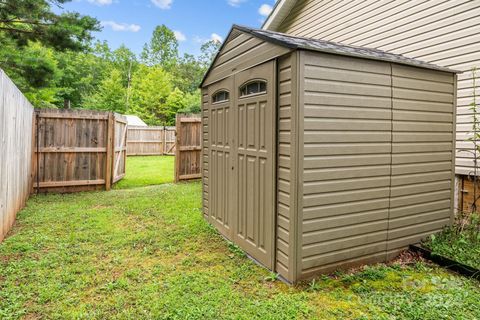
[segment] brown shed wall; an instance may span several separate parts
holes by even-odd
[[[277,100],[278,116],[277,171],[277,210],[276,214],[277,218],[276,261],[276,271],[287,280],[291,281],[295,279],[296,261],[296,252],[295,247],[296,243],[297,207],[297,179],[298,173],[297,160],[299,114],[298,101],[298,60],[299,56],[298,51],[279,59],[278,66],[278,96]]]
[[[297,36],[337,42],[351,45],[375,48],[462,71],[458,76],[457,105],[458,103],[457,130],[456,174],[468,175],[473,169],[473,159],[470,151],[474,149],[473,143],[468,139],[472,137],[472,127],[473,119],[470,105],[473,100],[473,86],[472,67],[480,67],[480,52],[479,48],[480,34],[480,1],[461,0],[455,1],[383,1],[297,0],[292,10],[275,30]],[[477,93],[480,88],[480,84],[477,80]]]
[[[351,264],[360,261],[365,262],[384,261],[387,244],[392,142],[391,81],[391,68],[389,63],[319,53],[301,52],[301,105],[303,105],[303,147],[299,156],[301,160],[301,208],[299,213],[301,217],[300,238],[299,276],[304,277],[315,273],[333,270],[340,265]]]
[[[303,148],[298,156],[301,160],[301,207],[299,214],[302,222],[298,227],[301,252],[298,263],[298,278],[305,278],[319,272],[328,272],[341,267],[390,259],[401,250],[450,223],[453,210],[453,187],[454,139],[454,74],[403,66],[389,63],[319,53],[301,52],[299,105],[303,106],[302,136],[299,143]]]
[[[269,60],[277,59],[277,123],[276,230],[274,269],[283,277],[291,282],[310,277],[320,272],[329,272],[341,267],[387,260],[410,243],[414,243],[450,222],[453,203],[452,185],[454,162],[454,74],[397,65],[390,63],[323,53],[298,50],[293,52],[234,30],[209,73],[202,92],[203,163],[203,202],[204,214],[209,221],[218,220],[211,216],[212,190],[216,190],[210,175],[218,170],[209,158],[211,138],[211,95],[230,76]],[[257,49],[269,53],[260,55]],[[237,90],[236,85],[228,90]]]

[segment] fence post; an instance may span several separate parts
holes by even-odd
[[[32,148],[31,171],[31,184],[29,188],[32,195],[36,189],[37,194],[39,189],[38,168],[39,159],[38,152],[39,147],[38,134],[39,130],[38,126],[39,124],[38,117],[38,113],[34,110],[32,117]]]
[[[111,190],[113,166],[114,152],[115,143],[114,142],[114,116],[112,112],[109,112],[108,116],[107,125],[107,147],[105,171],[105,187],[106,191]]]
[[[163,126],[162,135],[162,156],[164,156],[167,151],[166,145],[167,143],[167,131],[165,127],[166,126]]]
[[[179,146],[180,144],[180,139],[181,135],[180,131],[181,127],[181,117],[178,113],[176,116],[176,128],[175,137],[176,141],[175,158],[175,181],[177,184],[180,180],[180,172],[181,164],[180,166],[181,159],[181,155]]]

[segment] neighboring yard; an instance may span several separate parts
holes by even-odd
[[[204,221],[201,215],[201,186],[199,182],[142,187],[140,185],[172,180],[173,158],[148,158],[128,158],[127,168],[128,178],[119,185],[120,190],[67,195],[32,196],[26,209],[19,214],[16,226],[4,243],[0,244],[0,319],[28,318],[91,319],[292,319],[301,318],[338,319],[467,319],[480,318],[480,283],[457,276],[420,262],[409,265],[394,264],[390,266],[378,265],[353,274],[338,273],[335,277],[326,277],[295,287],[290,287],[275,279],[273,275],[244,256],[241,251],[229,244]],[[163,166],[172,171],[157,174],[145,168]],[[137,179],[136,174],[144,176]]]
[[[174,180],[174,167],[175,157],[171,156],[139,156],[135,157],[127,157],[126,168],[126,177],[114,186],[115,189],[122,189],[152,185],[156,185],[173,182]]]

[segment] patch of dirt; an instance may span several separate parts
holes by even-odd
[[[23,319],[28,320],[33,320],[42,319],[42,316],[36,313],[30,313],[26,315],[25,315]]]
[[[91,207],[93,208],[91,209],[104,209],[111,208],[111,206],[101,205],[96,205]]]
[[[399,265],[403,266],[407,266],[415,264],[419,262],[426,262],[426,261],[419,253],[408,250],[404,250],[406,251],[401,252],[399,256],[395,259],[389,262],[388,265],[396,264]]]
[[[4,255],[0,256],[0,264],[7,264],[13,261],[18,261],[22,259],[23,257],[23,255],[21,254],[11,254],[9,255]]]

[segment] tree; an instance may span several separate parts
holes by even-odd
[[[209,68],[215,57],[223,44],[219,41],[215,40],[211,40],[209,41],[204,43],[201,47],[201,54],[199,58],[199,61],[201,65],[205,68],[205,71]]]
[[[52,11],[52,5],[59,6],[71,0],[0,0],[0,65],[14,81],[19,88],[36,107],[53,107],[63,105],[64,98],[70,97],[74,91],[69,85],[69,81],[62,81],[69,78],[63,59],[70,51],[82,52],[89,46],[89,42],[92,38],[91,32],[99,30],[99,24],[96,19],[76,13],[69,13],[57,14]]]
[[[127,110],[126,109],[126,90],[122,82],[122,75],[120,71],[116,69],[113,69],[108,77],[103,80],[100,85],[97,92],[92,96],[86,99],[84,106],[85,108],[98,110],[111,111],[124,114]]]
[[[61,74],[54,52],[38,43],[31,43],[19,51],[13,40],[4,38],[2,47],[0,45],[0,66],[34,105],[38,107],[54,107],[57,100],[56,96],[60,89],[56,84]]]
[[[201,111],[201,92],[198,88],[194,93],[187,93],[184,97],[183,108],[178,110],[178,113],[200,113]]]
[[[203,77],[205,70],[196,58],[192,55],[184,54],[184,56],[180,59],[175,67],[172,71],[174,86],[178,88],[183,92],[188,93],[194,93],[198,88]]]
[[[136,72],[139,64],[136,55],[128,48],[122,44],[119,48],[113,51],[112,56],[112,67],[120,71],[122,75],[122,80],[125,88],[129,87],[131,79],[131,75]]]
[[[145,44],[141,56],[143,62],[149,66],[160,66],[167,70],[174,66],[178,58],[178,42],[173,31],[164,25],[156,26],[149,44]]]
[[[166,104],[167,99],[172,91],[172,81],[170,75],[160,67],[149,67],[141,65],[133,76],[132,87],[132,106],[131,110],[133,114],[140,116],[148,125],[167,125],[171,119],[171,113]]]
[[[102,81],[109,76],[112,69],[111,56],[110,50],[106,44],[98,42],[94,44],[92,49],[81,53],[69,51],[62,53],[57,53],[56,57],[58,61],[58,67],[62,70],[62,74],[57,86],[62,87],[58,94],[59,98],[59,102],[58,106],[61,107],[64,101],[69,100],[73,108],[80,108],[84,107],[84,103],[95,94]]]
[[[0,31],[8,38],[15,40],[18,46],[27,46],[29,41],[37,41],[48,47],[63,51],[67,49],[77,51],[84,49],[86,43],[92,39],[91,31],[100,31],[99,22],[94,18],[87,16],[83,16],[78,13],[67,13],[57,14],[52,11],[52,5],[59,6],[72,0],[0,0]]]
[[[166,100],[165,105],[165,116],[166,120],[164,124],[165,125],[175,125],[175,119],[177,112],[185,107],[185,98],[184,100],[185,95],[182,91],[177,88],[175,88],[169,95]]]

